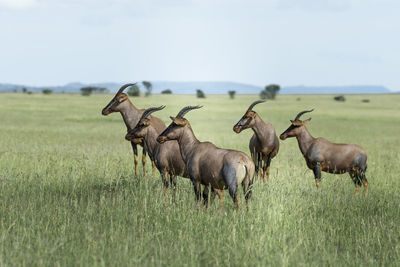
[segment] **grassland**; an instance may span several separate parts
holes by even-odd
[[[289,122],[300,110],[315,108],[308,128],[314,136],[323,136],[334,142],[356,143],[364,147],[369,153],[367,176],[370,183],[369,196],[354,196],[354,187],[348,175],[331,175],[323,173],[322,188],[317,192],[311,170],[307,168],[294,138],[281,142],[280,154],[272,161],[271,180],[267,183],[256,183],[250,210],[235,211],[229,197],[225,202],[225,215],[221,215],[215,202],[208,210],[196,204],[190,184],[187,179],[179,179],[175,199],[170,195],[167,203],[163,200],[160,178],[144,177],[133,178],[133,161],[129,144],[124,140],[125,128],[119,114],[102,117],[100,111],[110,99],[111,95],[95,95],[88,97],[66,94],[46,95],[0,94],[0,244],[0,265],[5,266],[128,266],[148,265],[225,266],[262,266],[266,265],[287,266],[361,266],[399,266],[400,257],[400,95],[368,96],[348,96],[345,103],[334,102],[331,96],[299,96],[279,96],[277,100],[258,105],[255,109],[265,120],[274,124],[279,134],[289,126]],[[210,96],[202,101],[192,96],[154,96],[148,98],[140,97],[132,100],[139,108],[164,104],[168,107],[157,114],[169,124],[168,115],[174,115],[184,105],[203,104],[203,109],[190,112],[187,116],[199,140],[209,140],[222,147],[248,151],[248,141],[252,133],[248,130],[237,136],[231,129],[256,96],[238,96],[233,101],[226,96]],[[369,98],[371,103],[361,103],[362,98]]]

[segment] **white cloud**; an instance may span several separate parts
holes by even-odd
[[[38,0],[0,0],[0,7],[9,8],[27,8],[35,6],[38,4]]]

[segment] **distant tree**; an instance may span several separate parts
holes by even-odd
[[[139,89],[138,85],[134,84],[135,85],[130,86],[127,92],[128,95],[130,96],[139,97],[140,95],[140,89]]]
[[[50,89],[43,89],[42,92],[44,94],[51,94],[53,91]]]
[[[334,99],[335,101],[344,102],[346,100],[344,96],[342,95],[338,95],[340,96],[335,96]]]
[[[93,93],[100,93],[98,94],[103,93],[108,93],[108,89],[103,87],[93,87]]]
[[[276,98],[276,94],[279,92],[280,88],[280,86],[276,84],[269,84],[271,85],[267,85],[264,90],[260,92],[260,98],[265,99],[269,99],[274,100]]]
[[[27,91],[26,93],[30,95],[30,94],[34,93],[31,91]]]
[[[276,96],[280,90],[280,86],[276,84],[272,84],[267,86],[266,85],[266,90],[268,93],[269,91],[272,98],[270,99],[275,99]]]
[[[87,96],[91,95],[93,91],[93,87],[89,86],[88,87],[84,87],[80,89],[81,93],[83,96]]]
[[[236,92],[237,91],[232,90],[230,91],[228,91],[228,93],[231,99],[234,99]]]
[[[88,86],[80,89],[82,95],[88,96],[93,93],[107,93],[108,91],[108,89],[107,88],[92,86]]]
[[[145,96],[150,96],[152,91],[152,86],[151,82],[147,81],[142,81],[142,84],[145,86],[146,90]]]
[[[261,91],[259,95],[261,99],[268,99],[269,97],[268,93],[265,89]]]
[[[206,97],[203,91],[199,89],[197,89],[196,92],[197,98],[205,98]]]
[[[162,91],[161,90],[161,94],[172,94],[172,91],[170,89],[166,89]]]
[[[22,90],[23,93],[27,93],[28,92],[27,88],[23,87]]]

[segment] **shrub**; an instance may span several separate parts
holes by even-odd
[[[340,96],[335,96],[334,99],[335,101],[344,102],[346,100],[344,96],[342,95],[338,95]]]
[[[84,96],[88,96],[92,93],[93,89],[93,87],[89,87],[91,86],[87,87],[84,87],[80,89],[82,95]]]
[[[172,94],[172,91],[170,89],[166,89],[166,90],[161,91],[161,94]]]
[[[265,87],[265,89],[260,92],[260,98],[263,99],[271,99],[271,100],[275,99],[276,96],[280,89],[280,86],[276,84],[270,84]]]
[[[130,96],[139,97],[140,95],[140,91],[139,87],[135,84],[133,85],[128,89],[127,94]]]
[[[203,91],[199,89],[197,89],[196,92],[197,98],[205,98],[206,97]]]

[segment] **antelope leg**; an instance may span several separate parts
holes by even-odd
[[[320,186],[321,176],[320,164],[319,163],[315,163],[313,169],[316,185],[316,186],[318,190]]]
[[[131,145],[133,150],[134,157],[135,173],[135,177],[139,176],[138,175],[138,154],[137,145],[132,142],[131,141]]]

